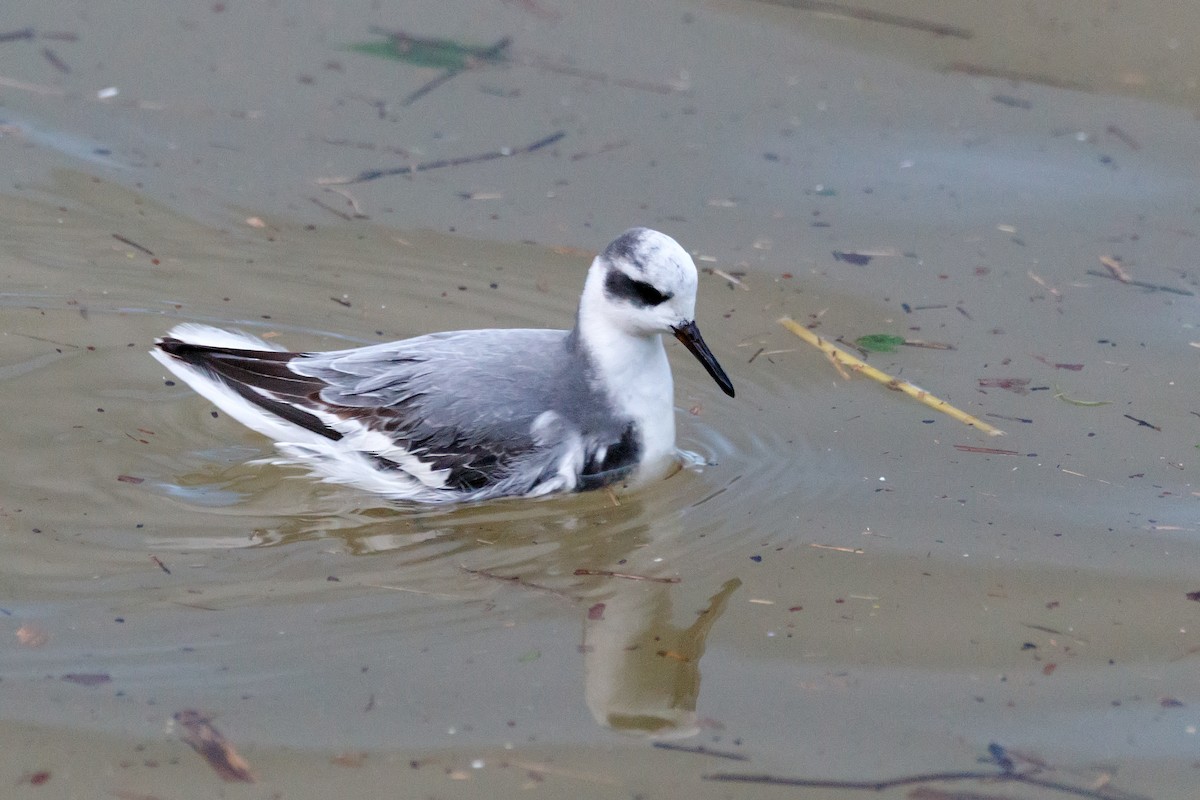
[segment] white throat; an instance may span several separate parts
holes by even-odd
[[[579,321],[579,343],[586,351],[596,371],[594,379],[618,415],[631,419],[636,425],[642,437],[642,468],[658,473],[675,457],[675,434],[673,382],[670,368],[660,334],[634,335],[615,327],[600,314],[588,314],[581,309]]]

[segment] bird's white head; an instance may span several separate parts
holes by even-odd
[[[644,228],[634,228],[626,232],[609,244],[595,259],[590,269],[581,304],[581,313],[601,317],[607,326],[635,336],[647,336],[672,332],[678,326],[694,320],[697,282],[697,272],[692,258],[674,239],[660,232]]]
[[[590,268],[579,308],[579,326],[597,340],[619,332],[628,336],[657,340],[658,334],[671,333],[686,346],[727,394],[733,395],[732,384],[703,341],[695,324],[695,307],[698,278],[695,265],[689,254],[670,236],[648,228],[634,228],[625,232],[606,247],[595,259]]]

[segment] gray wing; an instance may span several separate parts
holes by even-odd
[[[447,470],[446,488],[469,492],[522,474],[533,487],[558,470],[566,448],[579,448],[578,471],[585,472],[597,447],[620,442],[625,430],[594,430],[577,412],[603,402],[587,385],[586,370],[576,363],[566,331],[505,329],[490,331],[462,331],[427,335],[410,340],[349,350],[300,355],[288,364],[292,372],[319,380],[323,384],[318,396],[327,411],[381,433],[435,470]]]
[[[640,443],[633,426],[610,415],[605,398],[590,387],[588,363],[565,330],[508,330],[445,332],[398,342],[324,353],[295,353],[222,344],[203,344],[168,335],[157,343],[161,351],[219,381],[249,403],[314,434],[372,456],[378,468],[408,472],[432,489],[485,497],[596,486],[619,479],[637,464]],[[423,471],[434,470],[441,486],[429,486],[425,478],[409,471],[415,458]]]

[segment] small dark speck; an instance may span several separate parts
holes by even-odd
[[[219,414],[216,410],[210,412],[211,417],[215,419],[216,418],[218,418]]]
[[[861,266],[868,265],[872,259],[872,256],[866,255],[859,253],[839,251],[833,251],[832,254],[836,261],[843,261],[850,264]]]
[[[756,563],[760,563],[762,560],[762,556],[760,555],[753,555],[755,556],[750,556],[750,560]]]
[[[460,285],[456,288],[460,291],[467,291],[468,287],[464,285]]]
[[[340,578],[339,578],[335,576],[331,575],[327,577],[326,581],[331,582],[340,582]]]
[[[1023,109],[1028,109],[1032,108],[1032,102],[1026,99],[1002,94],[992,96],[992,100],[1006,106]]]
[[[763,154],[764,159],[770,162],[778,162],[780,159],[778,155],[774,153],[768,152]]]
[[[104,409],[102,408],[96,408],[97,412],[102,413],[104,413]]]
[[[494,289],[498,289],[498,283],[493,282],[489,284],[489,288]]]
[[[125,618],[121,617],[118,617],[113,620],[117,623],[123,623],[125,622]]]
[[[176,386],[176,382],[172,380],[168,379],[164,381],[164,385],[170,387],[172,387]]]

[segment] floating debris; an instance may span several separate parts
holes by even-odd
[[[959,445],[955,444],[955,449],[965,452],[998,455],[1020,455],[1019,451],[966,445]]]
[[[603,570],[580,568],[574,571],[574,576],[592,576],[609,577],[640,581],[646,581],[673,584],[682,582],[680,577],[658,577]]]
[[[114,233],[111,236],[118,241],[140,251],[145,254],[154,257],[155,254],[150,250],[142,245],[120,234]]]
[[[904,337],[890,334],[871,334],[859,337],[854,340],[854,344],[861,349],[870,352],[888,353],[893,352],[901,345],[906,343]]]
[[[1073,397],[1068,397],[1066,392],[1062,391],[1055,385],[1054,395],[1055,399],[1060,399],[1064,403],[1069,403],[1073,405],[1085,405],[1085,407],[1093,407],[1093,405],[1107,405],[1113,401],[1082,401]]]
[[[1099,256],[1099,257],[1100,263],[1108,269],[1112,277],[1123,283],[1129,283],[1133,280],[1117,258],[1110,256]]]
[[[210,766],[225,782],[237,782],[254,783],[255,779],[248,764],[218,730],[213,727],[209,718],[200,712],[193,710],[184,710],[174,714],[173,719],[183,730],[182,739],[207,761]]]
[[[703,745],[685,745],[663,741],[656,741],[652,745],[659,749],[702,755],[740,761],[748,761],[750,756],[735,752],[711,749]]]
[[[997,94],[992,96],[992,100],[1006,106],[1026,110],[1031,109],[1033,104],[1029,100],[1005,94]]]
[[[1023,378],[1009,378],[982,378],[978,379],[978,385],[982,388],[997,388],[1011,391],[1020,395],[1028,394],[1028,389],[1031,379]]]
[[[843,262],[859,266],[864,266],[869,264],[873,256],[864,253],[845,251],[838,251],[836,250],[831,252],[836,261]]]
[[[1161,433],[1162,428],[1147,421],[1128,414],[1123,414],[1125,418],[1135,422],[1140,426],[1150,428]]]
[[[111,676],[106,673],[71,673],[62,675],[61,680],[87,687],[92,687],[112,682]]]
[[[833,362],[865,375],[883,384],[888,388],[900,391],[928,406],[942,412],[963,423],[991,436],[1006,435],[1002,431],[958,409],[908,381],[902,381],[870,365],[821,338],[790,318],[784,317],[777,321],[797,336],[821,350]]]
[[[1187,296],[1195,296],[1193,291],[1181,289],[1171,286],[1154,284],[1136,280],[1121,280],[1109,273],[1088,269],[1087,274],[1097,277],[1101,277],[1119,281],[1127,285],[1147,289],[1153,291],[1160,291]]]
[[[414,165],[408,165],[392,168],[366,170],[351,178],[322,178],[317,180],[318,184],[324,186],[346,185],[366,182],[388,177],[412,174],[431,170],[477,163],[513,156],[529,154],[550,146],[566,136],[566,131],[558,131],[525,146],[514,148],[507,147],[474,155],[424,162]]]

